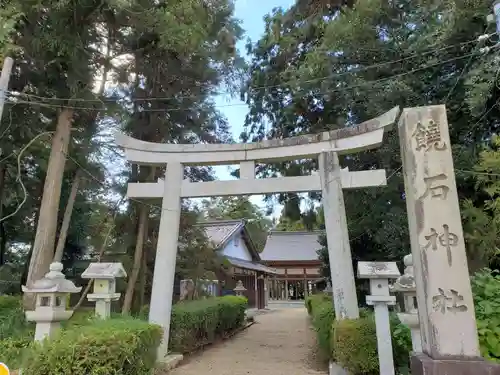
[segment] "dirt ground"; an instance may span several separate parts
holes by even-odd
[[[259,375],[265,374],[280,375],[323,375],[327,373],[327,368],[316,356],[315,334],[311,329],[309,324],[306,310],[302,308],[287,308],[266,313],[255,317],[257,323],[234,337],[212,347],[207,347],[205,351],[190,358],[179,367],[168,373],[174,375]]]

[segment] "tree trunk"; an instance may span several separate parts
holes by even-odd
[[[0,267],[5,263],[6,245],[7,239],[4,237],[6,236],[5,231],[4,223],[3,220],[0,224]],[[0,218],[4,217],[3,216],[3,202],[5,183],[5,176],[6,172],[5,165],[0,165]]]
[[[71,220],[72,213],[78,190],[81,179],[81,171],[78,169],[75,174],[72,184],[71,190],[65,210],[57,244],[56,250],[54,255],[53,262],[61,262],[63,255],[66,241]]]
[[[138,225],[132,270],[128,281],[122,309],[122,314],[129,314],[132,306],[133,298],[134,293],[142,263],[143,255],[144,243],[148,236],[149,206],[141,203],[139,210],[139,214]],[[154,180],[155,172],[155,167],[150,167],[146,181],[150,181]]]
[[[142,258],[142,262],[140,274],[140,278],[139,283],[140,281],[139,294],[138,302],[139,304],[139,310],[144,306],[145,302],[146,285],[147,275],[147,254],[148,253],[144,252]]]
[[[38,222],[28,274],[27,281],[27,285],[31,286],[33,282],[43,277],[48,270],[54,254],[54,247],[57,227],[58,211],[63,177],[70,138],[72,121],[74,109],[64,108],[60,113],[58,117],[56,131],[53,137],[52,144],[45,181]],[[24,303],[27,309],[33,305],[34,301],[32,296],[25,295]]]
[[[144,242],[147,237],[149,213],[149,207],[141,204],[139,216],[138,231],[136,242],[132,271],[128,281],[122,309],[122,314],[129,314],[132,304],[135,286],[137,282],[142,261],[143,255]]]

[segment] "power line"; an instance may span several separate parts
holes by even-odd
[[[427,69],[469,57],[472,55],[476,55],[478,53],[472,53],[431,64],[405,72],[374,80],[362,82],[363,83],[338,88],[329,90],[322,94],[340,92],[363,87],[369,84],[375,85],[375,84],[387,81],[395,78],[399,78]],[[77,106],[59,105],[51,104],[35,101],[13,100],[9,99],[9,102],[15,104],[22,104],[37,105],[42,107],[55,108],[59,109],[62,108],[66,108],[76,110],[105,111],[107,108],[101,108]],[[158,112],[167,113],[177,111],[186,111],[193,110],[190,108],[175,107],[177,108],[153,109],[144,109],[138,112]],[[228,107],[247,106],[247,103],[234,103],[233,104],[221,105],[215,107],[217,108]],[[321,93],[315,93],[320,95]]]
[[[500,177],[500,173],[486,172],[482,172],[469,170],[455,169],[455,171],[467,174],[474,175],[480,175],[489,176]]]
[[[306,80],[298,80],[294,82],[303,84],[310,83],[319,82],[324,80],[362,72],[372,69],[379,68],[384,66],[406,61],[417,57],[421,57],[430,54],[457,47],[462,46],[487,39],[496,34],[495,32],[490,34],[484,34],[475,39],[423,52],[417,53],[398,59],[374,64],[340,73],[334,73],[324,76]],[[29,98],[33,98],[41,100],[66,101],[79,102],[94,102],[98,103],[109,102],[116,102],[116,99],[106,99],[64,98],[39,96],[34,94],[21,93],[10,91],[8,92],[14,96],[23,96]],[[131,98],[121,97],[117,100],[123,100],[127,102],[156,101],[169,100],[173,99],[177,100],[184,99],[195,99],[200,96],[195,95],[160,97],[136,98]],[[263,85],[249,88],[250,93],[261,89],[266,89],[279,88],[285,86],[282,84],[275,85]],[[215,94],[231,93],[227,91],[217,92]],[[194,86],[201,86],[201,84],[194,83]]]
[[[469,67],[472,62],[473,57],[472,53],[471,55],[463,69],[462,69],[460,74],[457,78],[454,85],[452,87],[449,91],[444,101],[445,101],[446,104],[448,100],[451,95],[458,84],[458,83]],[[479,37],[477,41],[477,43],[475,47],[475,50],[477,50],[479,46],[479,45],[486,39]],[[488,26],[485,27],[483,34],[487,31]]]

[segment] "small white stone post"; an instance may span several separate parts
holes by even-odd
[[[411,333],[413,352],[416,353],[422,353],[422,346],[418,312],[417,308],[415,304],[416,298],[416,285],[414,275],[412,254],[404,256],[404,263],[405,267],[404,274],[397,279],[395,283],[391,287],[391,292],[400,293],[403,295],[404,303],[404,312],[398,314],[401,323],[409,327]]]
[[[333,294],[334,308],[336,312],[336,319],[342,319],[347,318],[354,319],[359,317],[359,312],[351,253],[342,187],[341,172],[337,153],[333,152],[322,152],[319,156],[319,166],[322,191],[322,201],[324,209],[324,217],[327,230],[326,231],[329,257],[332,261],[330,263],[331,277],[333,289]]]
[[[93,289],[93,293],[87,295],[88,300],[96,302],[95,310],[96,316],[105,319],[109,318],[111,314],[111,302],[119,299],[121,294],[116,292],[116,278],[126,277],[127,276],[126,272],[121,263],[91,263],[86,270],[82,273],[81,278],[86,279],[94,279]]]
[[[55,262],[50,265],[50,271],[41,279],[34,282],[32,288],[22,286],[23,293],[33,293],[36,297],[35,311],[25,311],[27,320],[36,322],[35,337],[35,341],[41,341],[46,337],[50,337],[60,326],[60,322],[67,320],[72,316],[73,310],[66,310],[66,302],[67,298],[70,293],[77,293],[81,291],[81,287],[76,287],[72,281],[66,279],[62,272],[63,266],[60,262]]]
[[[366,297],[367,304],[374,306],[376,328],[380,374],[387,375],[395,375],[390,324],[388,306],[396,303],[396,297],[389,295],[389,279],[394,279],[400,276],[399,271],[395,262],[358,262],[358,277],[364,279],[370,279],[370,290],[371,294]]]

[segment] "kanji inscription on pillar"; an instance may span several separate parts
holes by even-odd
[[[443,140],[441,135],[441,131],[438,123],[433,120],[429,120],[427,125],[425,125],[421,122],[418,122],[414,132],[413,131],[413,136],[416,142],[416,150],[419,151],[423,150],[428,151],[432,149],[440,151],[446,150],[446,144]]]
[[[452,356],[479,357],[477,331],[459,206],[445,106],[430,106],[405,109],[400,119],[399,130],[405,185],[405,198],[407,205],[409,228],[415,275],[423,351],[434,359]]]
[[[426,198],[428,195],[432,198],[446,199],[447,195],[449,191],[449,187],[443,182],[447,180],[446,174],[442,173],[436,175],[427,177],[422,177],[425,184],[425,193],[419,198]]]
[[[458,244],[458,236],[454,233],[450,232],[449,226],[445,223],[442,227],[442,231],[438,232],[435,228],[430,228],[430,235],[425,235],[425,239],[427,242],[424,246],[425,249],[431,249],[437,251],[440,247],[445,249],[449,266],[452,266],[453,259],[452,256],[452,247],[456,247]]]
[[[444,314],[448,312],[454,313],[465,312],[469,309],[467,307],[463,302],[464,298],[455,289],[451,289],[446,293],[442,288],[438,288],[438,293],[432,297],[433,303],[433,307],[434,311],[438,311]]]

